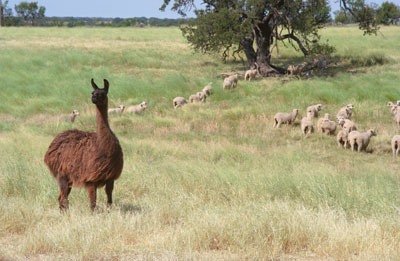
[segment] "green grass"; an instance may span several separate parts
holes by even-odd
[[[312,79],[272,78],[246,82],[240,79],[238,89],[223,91],[221,73],[244,72],[247,67],[233,60],[224,65],[217,57],[201,55],[192,51],[176,28],[1,28],[0,36],[0,149],[0,259],[80,260],[93,259],[198,259],[215,260],[272,259],[322,259],[395,260],[400,258],[400,177],[398,173],[399,161],[391,156],[390,139],[400,131],[392,121],[386,102],[400,100],[400,68],[400,27],[382,27],[382,35],[364,37],[356,27],[334,27],[323,30],[323,37],[336,47],[335,63],[326,71],[316,72]],[[124,170],[114,189],[114,207],[106,210],[104,189],[98,192],[99,209],[92,215],[85,189],[73,189],[70,196],[70,211],[63,216],[58,209],[58,185],[42,161],[49,143],[60,131],[71,128],[93,131],[96,125],[94,105],[90,101],[90,78],[95,78],[99,85],[104,77],[110,81],[110,107],[148,102],[148,110],[142,115],[123,115],[110,118],[111,127],[120,140],[124,153]],[[354,120],[361,131],[374,127],[378,134],[370,143],[371,153],[354,153],[337,148],[335,138],[316,133],[305,139],[298,125],[273,129],[273,115],[278,111],[289,111],[298,107],[302,118],[308,105],[324,103],[324,111],[335,115],[339,108],[349,103],[355,104]],[[177,96],[188,97],[212,80],[215,92],[204,105],[188,105],[179,110],[173,110],[172,99]],[[300,55],[282,46],[276,63],[286,65],[301,59]],[[59,122],[58,115],[67,113],[77,108],[81,114],[74,124]]]

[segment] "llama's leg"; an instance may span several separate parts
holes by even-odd
[[[86,186],[86,190],[87,189],[90,201],[90,207],[92,211],[95,209],[96,205],[96,193],[97,187],[93,184],[87,184]]]
[[[63,176],[59,175],[58,174],[57,180],[59,184],[60,193],[58,199],[59,203],[59,207],[61,211],[68,209],[68,196],[71,190],[67,178]]]
[[[110,207],[112,204],[112,194],[114,185],[114,181],[112,180],[113,181],[108,181],[106,184],[105,189],[107,196],[107,205]]]

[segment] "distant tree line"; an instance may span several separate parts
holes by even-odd
[[[83,26],[97,26],[120,27],[124,27],[133,26],[137,27],[152,26],[178,26],[194,22],[194,18],[165,19],[140,17],[132,18],[100,18],[78,17],[46,17],[45,14],[46,8],[42,6],[39,6],[37,2],[22,2],[14,6],[15,13],[9,5],[8,0],[4,1],[0,0],[0,25],[11,26],[57,26],[61,27],[64,26],[68,27]]]
[[[39,6],[37,2],[22,2],[14,6],[15,14],[12,8],[8,6],[9,0],[0,0],[0,25],[11,26],[64,26],[68,27],[83,26],[96,26],[119,27],[125,27],[134,26],[138,27],[149,26],[178,26],[186,24],[194,24],[195,18],[164,19],[156,18],[137,17],[135,18],[100,18],[78,17],[46,17],[45,14],[46,8],[43,6]],[[391,2],[383,2],[381,6],[375,6],[374,11],[377,14],[376,17],[378,23],[387,25],[394,24],[400,24],[400,7]],[[336,24],[346,24],[355,23],[353,16],[348,13],[343,9],[334,12],[334,18],[332,22]]]
[[[380,24],[388,25],[395,24],[400,24],[400,6],[398,6],[391,2],[386,1],[381,4],[381,6],[377,6],[375,5],[373,9],[376,14],[377,23]],[[334,12],[334,17],[335,15],[334,22],[337,24],[347,24],[356,23],[353,16],[349,13],[342,9]]]

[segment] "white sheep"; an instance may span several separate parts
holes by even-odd
[[[400,135],[396,135],[392,138],[391,143],[392,150],[393,156],[393,157],[397,157],[400,150]]]
[[[197,96],[199,97],[200,101],[200,102],[204,103],[206,102],[207,94],[203,91],[199,92],[197,92]]]
[[[372,129],[371,129],[364,133],[360,133],[359,131],[353,131],[348,134],[348,142],[350,143],[351,149],[353,152],[355,148],[356,146],[357,148],[358,153],[359,152],[363,150],[365,151],[368,146],[369,143],[372,136],[377,136],[376,132]]]
[[[125,110],[130,113],[141,114],[147,107],[147,103],[146,101],[142,101],[142,103],[136,105],[130,106]]]
[[[323,121],[326,120],[330,120],[330,115],[329,113],[325,113],[324,116],[324,117],[319,118],[317,122],[317,129],[318,131],[322,131],[321,126]]]
[[[60,120],[66,121],[69,122],[74,123],[75,119],[78,115],[80,115],[79,111],[77,110],[73,110],[72,113],[63,115],[60,116]]]
[[[337,126],[336,122],[329,120],[324,120],[321,125],[322,134],[323,133],[329,135],[334,135]]]
[[[238,74],[236,74],[231,76],[230,76],[224,79],[223,85],[223,89],[231,89],[236,87],[238,80]]]
[[[250,81],[251,79],[255,79],[258,73],[258,70],[256,69],[249,69],[251,70],[247,70],[245,74],[245,80],[249,80]]]
[[[394,105],[391,107],[391,113],[393,116],[398,113],[400,112],[400,106]]]
[[[184,97],[177,97],[173,99],[173,105],[175,109],[176,109],[183,106],[184,105],[188,103],[188,99],[187,101]]]
[[[346,150],[348,139],[348,132],[345,130],[343,129],[339,131],[336,138],[338,146],[341,147],[345,148]]]
[[[348,119],[340,118],[339,119],[339,125],[345,130],[349,133],[353,131],[357,130],[357,125],[356,127],[355,123]]]
[[[317,118],[319,114],[317,113],[323,109],[323,105],[321,104],[316,104],[318,105],[314,105],[307,107],[306,113],[307,111],[307,113],[311,112],[313,117]]]
[[[121,105],[117,108],[112,108],[108,109],[108,113],[111,114],[121,113],[125,110],[125,106],[123,105]]]
[[[352,111],[354,108],[355,107],[351,104],[349,104],[344,107],[340,108],[340,109],[336,116],[338,118],[336,119],[342,118],[346,119],[350,119],[351,115],[352,115]]]
[[[273,127],[275,127],[279,128],[281,124],[288,124],[288,125],[292,124],[295,120],[298,114],[298,109],[293,109],[293,111],[288,113],[284,112],[278,112],[274,117],[274,123]]]
[[[200,102],[200,98],[198,94],[196,93],[197,94],[190,95],[189,100],[190,103],[196,103]]]
[[[393,116],[393,119],[397,125],[398,126],[400,127],[400,111],[396,111]]]
[[[304,135],[305,134],[307,136],[313,132],[314,130],[313,122],[312,119],[313,118],[310,112],[309,114],[308,112],[307,116],[302,118],[301,123],[301,129]]]
[[[207,96],[210,96],[212,93],[212,82],[208,83],[202,90],[202,92],[206,93]]]

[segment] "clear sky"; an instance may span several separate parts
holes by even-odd
[[[46,7],[46,16],[64,16],[87,17],[119,17],[123,18],[144,16],[145,17],[174,18],[179,18],[180,16],[176,13],[169,10],[163,12],[159,11],[159,7],[163,4],[163,0],[25,0],[26,1],[37,1],[41,5]],[[333,11],[339,8],[338,0],[329,0]],[[14,5],[19,3],[23,0],[9,0],[9,6],[14,9]],[[367,2],[372,2],[380,4],[386,0],[367,0]],[[389,0],[399,5],[400,5],[400,0]],[[202,0],[194,0],[201,7],[199,4]],[[188,16],[194,16],[192,14]]]

